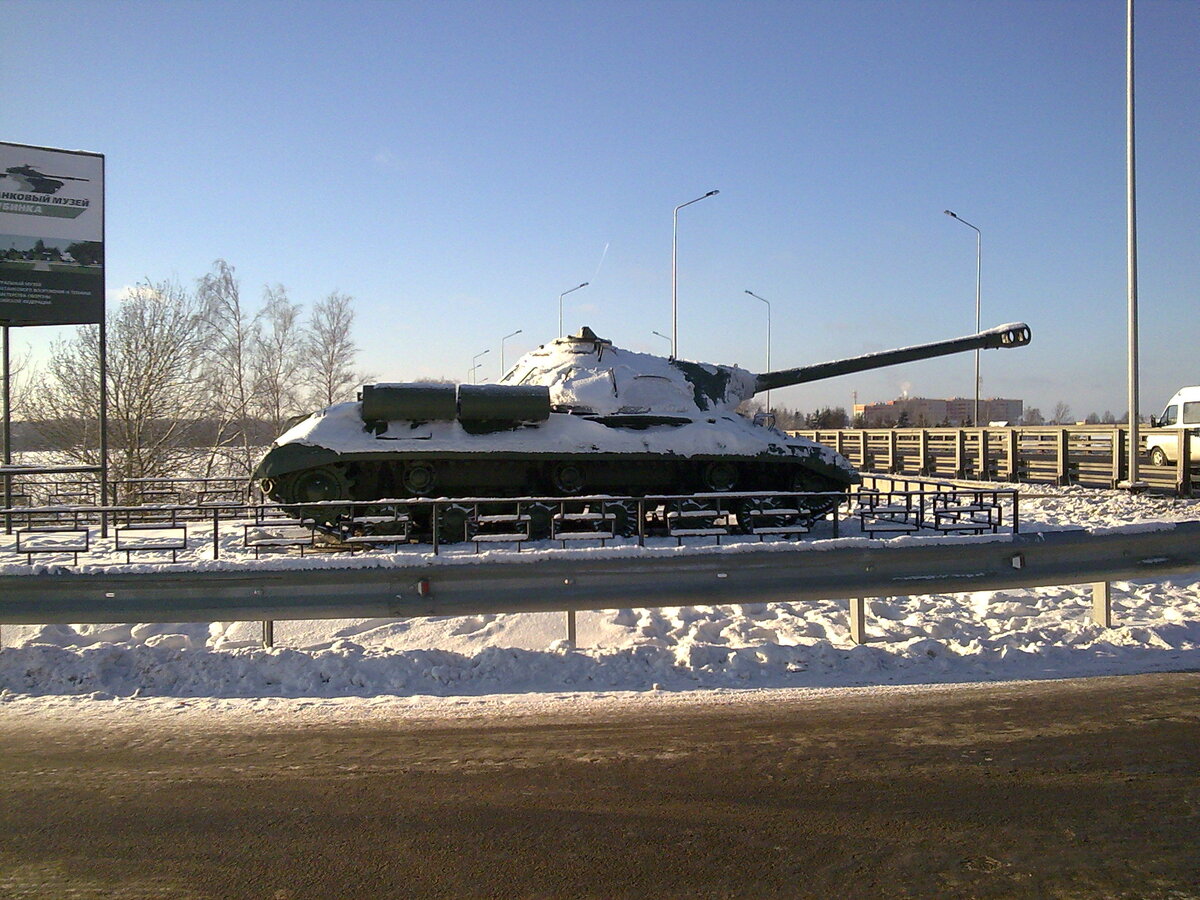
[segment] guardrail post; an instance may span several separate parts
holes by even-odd
[[[955,433],[955,478],[965,478],[968,474],[966,440],[966,433],[965,429],[959,428]]]
[[[1020,482],[1020,466],[1018,432],[1016,428],[1009,428],[1006,433],[1006,446],[1005,451],[1007,470],[1007,481],[1015,483]]]
[[[918,431],[918,464],[917,475],[930,475],[928,430],[923,428]]]
[[[892,429],[887,432],[888,444],[888,463],[887,470],[888,474],[896,474],[901,468],[898,464],[898,440],[896,430]]]
[[[262,620],[262,648],[267,649],[272,648],[274,644],[274,624],[272,620]]]
[[[856,644],[863,644],[867,643],[866,630],[866,598],[859,597],[849,599],[849,611],[850,639]]]
[[[1091,617],[1093,622],[1105,628],[1113,628],[1113,623],[1111,601],[1111,584],[1106,581],[1103,582],[1094,582],[1091,587],[1092,593],[1092,608]]]
[[[567,641],[571,648],[575,649],[577,645],[576,613],[574,609],[566,611],[567,635]]]
[[[979,459],[977,469],[977,475],[982,480],[991,480],[991,470],[988,459],[989,453],[989,442],[987,430],[981,428],[978,433],[978,445]]]

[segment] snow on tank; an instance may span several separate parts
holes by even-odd
[[[735,366],[721,366],[670,359],[614,347],[611,341],[598,337],[585,325],[577,335],[561,337],[523,356],[503,378],[499,384],[516,386],[539,385],[549,387],[552,410],[600,417],[649,416],[690,420],[701,413],[730,410],[754,395],[757,375]]]

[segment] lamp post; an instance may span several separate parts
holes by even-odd
[[[471,383],[476,384],[475,373],[479,366],[477,360],[490,351],[485,350],[480,353],[475,355],[472,359],[472,366],[470,370]]]
[[[675,207],[673,214],[672,268],[672,357],[678,358],[677,341],[677,231],[678,213],[680,209],[719,193],[719,190],[713,190],[700,197],[694,199]]]
[[[568,294],[588,286],[589,283],[585,282],[577,286],[561,293],[559,297],[559,337],[565,337],[563,327],[563,298]]]
[[[670,337],[659,332],[655,330],[651,333],[665,340],[670,344],[672,339]]]
[[[771,306],[770,302],[749,290],[745,290],[745,293],[765,303],[767,307],[767,371],[771,372]],[[771,413],[770,390],[766,392],[767,413]]]
[[[976,232],[977,268],[975,308],[975,322],[976,334],[980,329],[980,301],[981,279],[981,232],[977,227],[963,219],[952,211],[947,209],[944,213],[972,229]],[[980,352],[978,347],[975,351],[974,394],[974,406],[973,423],[977,428],[979,424],[980,359]]]
[[[1127,466],[1129,479],[1121,485],[1132,492],[1144,491],[1146,484],[1140,480],[1138,453],[1140,448],[1139,429],[1139,355],[1136,192],[1134,48],[1134,0],[1127,0],[1127,36],[1126,97],[1127,149],[1126,167],[1127,177],[1127,385],[1129,436]]]
[[[509,334],[504,336],[501,341],[501,380],[506,373],[504,342],[508,339],[518,334],[522,333],[523,329],[519,329]]]

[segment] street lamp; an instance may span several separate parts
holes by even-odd
[[[469,372],[472,384],[476,384],[475,375],[477,368],[478,370],[479,365],[477,361],[481,357],[489,352],[489,350],[485,350],[480,353],[475,355],[472,359],[473,364]]]
[[[561,337],[565,336],[563,329],[563,297],[568,294],[588,286],[589,283],[585,282],[560,294],[559,299],[559,336]]]
[[[655,330],[651,333],[665,340],[670,344],[672,339],[670,337],[659,332]]]
[[[694,199],[675,207],[673,214],[672,270],[672,357],[678,358],[677,345],[677,231],[678,213],[680,209],[719,193],[719,190],[713,190],[700,197]]]
[[[771,307],[770,302],[749,290],[745,290],[745,293],[765,303],[767,307],[767,371],[771,372]],[[770,390],[766,391],[766,398],[767,412],[771,413]]]
[[[501,343],[501,379],[506,374],[505,361],[504,341],[518,334],[522,333],[523,329],[519,329],[503,337]]]
[[[975,321],[976,333],[980,332],[981,246],[981,232],[977,227],[963,219],[952,211],[947,209],[943,213],[976,231],[977,267],[975,311]],[[974,419],[973,424],[979,428],[980,356],[978,347],[975,351],[975,364]]]

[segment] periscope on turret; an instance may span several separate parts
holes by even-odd
[[[734,411],[740,403],[765,390],[974,349],[1019,347],[1031,341],[1028,325],[1012,323],[969,336],[759,375],[738,367],[685,361],[622,349],[584,327],[576,334],[551,341],[522,357],[496,386],[387,383],[364,385],[358,401],[336,404],[307,417],[277,439],[254,472],[268,496],[284,504],[434,497],[566,497],[595,494],[633,496],[739,491],[843,492],[861,480],[853,465],[828,447],[753,422]]]

